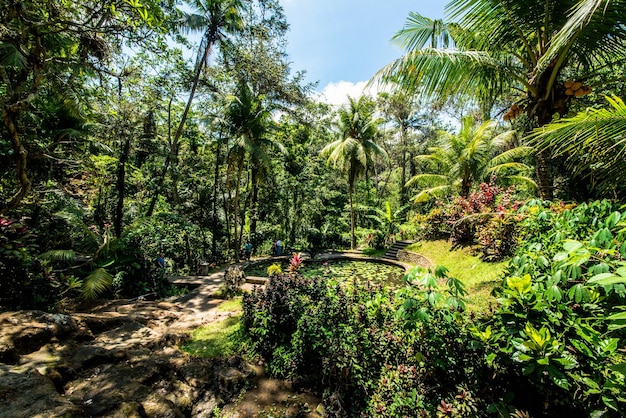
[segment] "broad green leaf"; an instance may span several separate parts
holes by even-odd
[[[594,283],[602,286],[607,285],[612,285],[621,283],[626,285],[626,277],[615,276],[609,273],[602,273],[604,274],[597,275],[588,280],[588,283]]]
[[[614,364],[609,366],[608,368],[614,371],[626,376],[626,363],[621,363],[619,364]]]
[[[571,253],[583,247],[583,244],[577,241],[572,240],[568,241],[567,241],[563,244],[563,248],[566,252]]]
[[[606,220],[605,224],[607,228],[614,228],[620,220],[621,218],[621,213],[616,211],[617,212],[613,212],[611,215],[610,214]]]
[[[507,285],[510,289],[514,290],[520,294],[520,295],[526,293],[530,292],[532,283],[530,275],[528,273],[522,277],[511,277],[506,280]]]

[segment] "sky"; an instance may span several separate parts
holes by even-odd
[[[445,5],[449,0],[280,0],[290,27],[287,37],[288,41],[287,52],[291,61],[292,71],[306,70],[308,82],[318,82],[317,91],[323,94],[326,101],[333,104],[340,104],[344,102],[347,94],[358,98],[369,79],[381,68],[402,55],[402,50],[391,42],[391,37],[404,26],[410,10],[433,19],[443,18]]]

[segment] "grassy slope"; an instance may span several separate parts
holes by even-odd
[[[478,310],[486,310],[490,303],[494,303],[495,299],[490,294],[495,284],[499,284],[507,262],[492,263],[484,262],[476,256],[471,254],[471,249],[465,248],[453,249],[449,241],[438,240],[434,241],[423,241],[409,245],[406,249],[425,256],[437,265],[443,265],[448,268],[451,276],[463,281],[468,292],[467,300],[469,309]]]

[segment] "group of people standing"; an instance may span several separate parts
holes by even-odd
[[[243,256],[246,260],[250,260],[250,258],[254,248],[251,242],[248,240],[243,246]],[[272,256],[280,256],[282,253],[282,242],[278,239],[272,243]]]

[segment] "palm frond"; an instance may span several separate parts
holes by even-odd
[[[419,86],[425,97],[440,99],[447,99],[461,95],[473,94],[483,87],[486,80],[484,76],[493,71],[504,73],[515,79],[520,83],[527,84],[525,78],[518,68],[513,67],[507,62],[495,58],[485,51],[463,51],[459,50],[427,48],[410,52],[379,70],[374,77],[381,83],[391,81],[398,82],[410,90]]]
[[[537,183],[531,178],[526,176],[520,175],[510,175],[512,176],[507,176],[506,179],[509,183],[521,185],[531,190],[537,190],[538,188]]]
[[[626,29],[623,24],[624,7],[622,2],[611,0],[581,0],[574,5],[568,14],[568,19],[556,35],[552,37],[549,48],[539,61],[537,67],[539,75],[556,63],[564,64],[569,53],[574,53],[585,62],[590,63],[585,54],[588,46],[592,46],[594,53],[590,55],[609,57],[613,55],[613,59],[617,59],[616,55],[624,57],[623,43],[626,39]],[[575,52],[582,51],[581,55]]]
[[[433,20],[414,12],[410,12],[404,27],[391,39],[400,45],[404,50],[412,50],[421,49],[427,46],[434,48],[442,47],[447,48],[453,45],[453,39],[447,25],[441,19]]]
[[[508,163],[510,163],[521,158],[529,156],[533,154],[535,150],[535,148],[528,146],[519,146],[503,152],[493,157],[489,162],[487,166],[488,169]]]
[[[97,268],[90,273],[83,281],[83,285],[81,291],[82,297],[86,299],[94,299],[111,287],[113,280],[113,276],[103,268]]]
[[[507,162],[490,167],[487,171],[487,173],[492,174],[501,174],[507,171],[514,171],[520,173],[528,173],[532,171],[531,167],[525,164],[517,162]]]
[[[74,263],[76,260],[76,255],[75,251],[71,250],[51,250],[44,253],[40,255],[40,258],[44,260],[65,262],[68,263]]]
[[[610,183],[619,184],[623,179],[623,174],[626,170],[626,106],[625,102],[616,96],[606,97],[609,108],[597,109],[591,108],[572,117],[562,119],[538,129],[528,138],[531,145],[536,145],[539,150],[545,151],[549,150],[555,155],[568,157],[567,162],[577,173],[589,169],[599,185]]]
[[[410,187],[414,185],[441,185],[449,183],[451,179],[447,175],[433,174],[426,173],[424,174],[420,174],[416,175],[409,179],[405,185],[405,187]]]
[[[422,203],[434,198],[442,197],[448,194],[452,191],[452,186],[448,185],[443,185],[439,186],[426,189],[422,190],[422,191],[412,198],[414,203]]]

